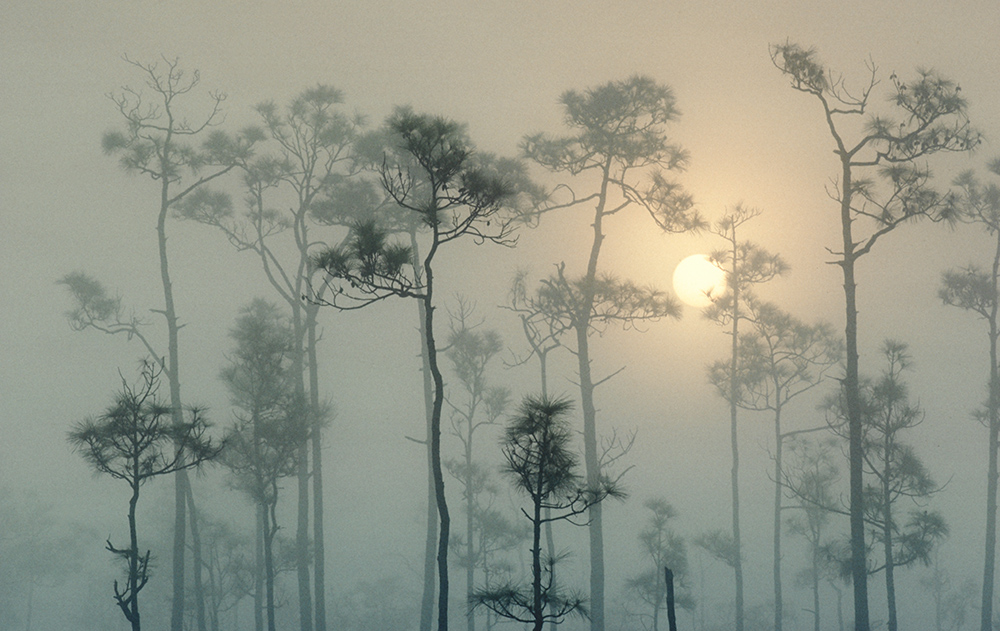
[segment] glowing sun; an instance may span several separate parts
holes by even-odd
[[[680,300],[691,306],[701,308],[709,306],[713,301],[721,296],[726,289],[725,272],[710,261],[706,255],[696,254],[683,259],[676,268],[673,275],[673,284],[674,290]]]

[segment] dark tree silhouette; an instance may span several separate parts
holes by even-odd
[[[320,301],[339,309],[358,309],[394,296],[416,299],[423,308],[427,369],[434,385],[429,438],[430,464],[440,527],[437,549],[438,587],[438,629],[445,631],[448,625],[448,550],[450,534],[450,517],[445,495],[440,445],[442,412],[444,403],[444,380],[439,366],[434,324],[434,259],[441,247],[461,238],[512,246],[519,190],[516,183],[525,179],[519,163],[476,154],[461,125],[440,117],[419,115],[406,108],[397,110],[386,123],[395,135],[398,153],[408,159],[393,163],[388,152],[379,170],[382,187],[396,205],[396,214],[419,219],[428,242],[422,261],[415,262],[411,247],[391,241],[388,228],[375,220],[358,222],[344,243],[318,253],[313,263],[327,274],[332,291]]]
[[[506,462],[505,470],[517,490],[528,497],[531,503],[530,509],[521,509],[532,527],[532,574],[530,586],[511,583],[476,591],[470,603],[473,609],[483,606],[508,619],[532,625],[533,631],[541,631],[547,621],[559,622],[569,614],[586,615],[583,597],[573,594],[567,595],[556,589],[551,580],[551,569],[559,559],[543,557],[541,540],[543,524],[552,521],[571,521],[609,497],[624,499],[624,493],[615,483],[604,478],[595,486],[586,485],[576,471],[578,464],[577,458],[570,448],[573,432],[565,416],[571,406],[569,401],[527,397],[505,431],[502,450]],[[545,517],[544,508],[552,510],[552,517]]]
[[[792,88],[819,101],[824,123],[830,133],[841,169],[829,194],[838,206],[841,230],[841,250],[831,250],[842,271],[845,300],[846,369],[843,382],[849,431],[849,477],[852,571],[856,631],[869,631],[863,468],[862,419],[859,374],[856,264],[860,258],[869,253],[880,239],[903,224],[924,217],[939,219],[954,216],[956,197],[938,192],[931,185],[931,172],[924,159],[939,152],[969,152],[981,143],[980,134],[972,128],[966,115],[967,104],[956,84],[930,71],[920,71],[915,79],[906,83],[894,73],[890,76],[892,113],[886,116],[869,114],[870,99],[879,83],[877,66],[868,63],[869,77],[859,90],[848,89],[843,78],[820,63],[814,50],[788,42],[770,47],[773,64],[789,79]],[[846,136],[848,128],[862,129],[853,141]]]
[[[998,452],[1000,448],[1000,359],[998,355],[998,339],[1000,335],[1000,322],[998,318],[998,296],[1000,292],[1000,188],[994,182],[984,186],[972,172],[965,172],[956,181],[963,191],[959,219],[964,222],[979,226],[994,242],[993,260],[987,270],[971,264],[965,268],[945,272],[939,294],[944,303],[975,313],[986,321],[989,348],[988,393],[985,410],[979,414],[988,431],[987,480],[984,561],[981,606],[981,631],[990,631],[993,627],[993,608],[995,583],[998,479]],[[1000,159],[994,159],[988,168],[994,175],[1000,175]]]
[[[609,323],[631,324],[643,320],[680,315],[675,301],[652,289],[642,288],[599,272],[599,256],[606,236],[604,221],[633,205],[645,209],[660,228],[669,232],[684,232],[704,225],[688,196],[664,172],[683,168],[688,158],[685,152],[667,138],[666,127],[679,116],[672,90],[640,75],[581,91],[569,90],[560,98],[571,133],[565,136],[531,135],[523,141],[525,155],[548,170],[593,183],[595,192],[578,196],[570,186],[561,183],[554,191],[546,210],[591,206],[593,237],[584,273],[577,277],[566,275],[563,263],[557,266],[557,273],[544,282],[528,311],[545,311],[560,320],[561,326],[575,338],[573,350],[578,360],[584,439],[585,465],[589,483],[596,484],[601,474],[594,389],[607,378],[593,378],[589,337]],[[592,631],[604,631],[604,554],[601,503],[595,504],[590,522],[590,595]],[[563,193],[569,199],[558,200]]]
[[[153,478],[200,466],[218,455],[220,449],[206,436],[207,424],[199,410],[191,410],[190,419],[176,423],[177,416],[170,407],[159,402],[156,397],[160,371],[154,364],[144,363],[139,384],[132,387],[123,377],[122,389],[111,407],[99,417],[86,419],[76,424],[69,433],[68,440],[74,448],[97,472],[125,482],[131,490],[128,512],[129,544],[127,548],[118,548],[108,540],[105,547],[124,562],[126,569],[126,584],[122,588],[116,579],[114,585],[114,599],[134,631],[140,631],[139,594],[150,578],[150,551],[140,552],[136,519],[136,513],[141,487]]]

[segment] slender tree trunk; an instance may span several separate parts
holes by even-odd
[[[427,475],[427,512],[424,563],[423,589],[421,601],[420,631],[431,631],[433,623],[434,601],[436,592],[435,577],[435,569],[438,531],[438,519],[432,462],[433,458],[431,447],[433,422],[434,385],[429,361],[426,310],[424,301],[417,300],[418,309],[425,411],[425,427],[426,431],[425,442],[428,466]],[[415,269],[420,269],[417,239],[415,232],[410,234],[411,249],[413,253]]]
[[[136,521],[136,508],[139,496],[139,481],[133,483],[129,507],[128,519],[129,523],[130,545],[128,587],[128,596],[126,616],[131,624],[132,631],[141,631],[138,596],[139,582],[139,552]]]
[[[196,620],[198,631],[207,631],[205,603],[205,594],[203,582],[203,565],[200,534],[197,522],[197,513],[194,501],[192,485],[188,483],[186,490],[187,500],[190,512],[190,523],[192,546],[192,564],[194,583],[194,591],[196,614]]]
[[[888,617],[887,627],[888,631],[897,631],[898,627],[896,604],[896,593],[895,588],[894,565],[892,527],[890,519],[888,500],[883,508],[886,512],[884,517],[886,521],[883,526],[884,550],[886,564],[885,569],[886,593],[887,597]]]
[[[544,621],[545,603],[542,602],[542,578],[541,545],[542,504],[544,496],[544,477],[548,464],[544,459],[539,465],[537,473],[536,487],[533,493],[532,544],[532,612],[534,619],[533,631],[543,631]],[[548,444],[546,440],[541,444]]]
[[[552,513],[551,508],[547,506],[544,510],[545,520],[545,528],[544,526],[547,553],[550,560],[555,558],[555,547],[553,530],[553,526],[551,518]],[[536,349],[539,360],[540,378],[541,391],[543,399],[548,400],[547,383],[547,350],[542,350]],[[554,593],[558,593],[557,584],[557,579],[554,565],[550,565],[550,590]],[[553,619],[548,626],[550,631],[556,631],[556,623]]]
[[[317,325],[316,318],[319,305],[306,305],[306,312],[307,345],[306,343],[309,380],[312,458],[313,510],[313,556],[315,585],[315,631],[326,631],[325,549],[323,481],[322,464],[322,420],[320,414],[319,383],[317,349]]]
[[[596,409],[594,402],[594,384],[591,373],[589,346],[590,321],[594,303],[594,285],[596,281],[599,256],[604,239],[603,228],[603,216],[606,205],[610,175],[610,157],[603,167],[602,181],[593,223],[593,241],[584,278],[584,293],[574,325],[577,337],[577,351],[583,420],[584,456],[587,482],[589,486],[596,486],[600,480],[601,466],[597,450]],[[603,520],[602,503],[597,503],[589,509],[590,579],[590,631],[605,631],[605,618]]]
[[[161,281],[164,298],[164,309],[162,313],[167,323],[168,347],[165,370],[168,378],[173,423],[179,426],[183,421],[179,366],[178,324],[168,263],[166,227],[166,219],[170,205],[169,190],[170,177],[161,177],[161,204],[157,222],[157,231]],[[181,467],[175,474],[175,513],[172,570],[173,588],[171,614],[171,631],[183,631],[185,600],[185,564],[187,519],[186,514],[186,489],[189,484],[187,471]],[[164,154],[163,172],[169,171],[165,161],[170,149],[171,135],[168,131],[163,150]]]
[[[265,590],[264,581],[265,566],[264,555],[264,541],[267,518],[266,508],[265,504],[257,503],[256,508],[256,534],[254,576],[254,625],[255,631],[264,631],[264,594]]]
[[[774,631],[782,631],[783,611],[781,568],[781,532],[782,528],[781,519],[782,489],[781,483],[783,439],[781,431],[781,405],[775,405],[775,465],[774,469],[775,491],[775,498],[773,518],[773,573],[775,610],[774,615]],[[776,391],[776,397],[780,397],[780,391]]]
[[[730,407],[732,467],[731,472],[733,556],[733,566],[735,578],[735,631],[743,631],[744,623],[744,594],[739,499],[739,463],[738,434],[737,430],[739,385],[738,380],[738,360],[739,302],[741,298],[739,290],[739,263],[735,223],[733,229],[732,269],[731,273],[732,297],[730,393],[729,399]]]
[[[431,422],[431,465],[440,530],[437,547],[438,593],[438,631],[447,631],[448,627],[449,584],[448,571],[448,550],[450,534],[450,517],[446,501],[444,480],[441,462],[441,419],[444,397],[444,384],[442,375],[437,362],[437,350],[434,336],[433,317],[435,308],[433,304],[433,274],[431,263],[437,248],[437,230],[435,225],[433,242],[424,263],[425,293],[424,298],[428,363],[434,383],[434,395]]]
[[[300,623],[300,631],[313,631],[313,609],[311,587],[309,541],[309,506],[310,502],[309,483],[309,442],[307,437],[298,447],[297,464],[297,483],[298,497],[297,501],[296,554]],[[296,348],[292,356],[293,372],[295,379],[296,398],[302,407],[299,412],[304,416],[299,420],[305,424],[307,433],[311,415],[305,412],[306,402],[303,344],[305,337],[301,303],[295,303],[292,308],[293,316],[293,332]]]
[[[267,625],[269,631],[276,631],[275,612],[276,608],[274,591],[275,573],[273,554],[273,540],[277,530],[275,503],[268,505],[266,510],[267,518],[266,530],[264,536],[264,555]],[[276,482],[272,487],[272,491],[276,492]]]
[[[1000,369],[998,369],[998,302],[1000,298],[998,283],[1000,276],[1000,231],[997,231],[997,243],[992,267],[993,299],[989,317],[990,355],[990,367],[988,409],[989,436],[988,441],[987,504],[982,601],[981,602],[981,631],[993,631],[993,601],[995,577],[996,551],[998,476],[998,450],[1000,450]]]
[[[467,439],[465,443],[465,465],[466,475],[464,492],[466,508],[466,581],[467,585],[466,602],[471,603],[474,590],[475,550],[473,538],[474,534],[474,505],[472,463],[472,434],[474,430],[472,414],[467,418]],[[475,613],[471,610],[467,616],[467,631],[475,631]]]
[[[855,265],[857,258],[852,233],[852,201],[853,181],[849,154],[841,150],[839,156],[842,162],[842,186],[841,215],[843,258],[840,262],[844,278],[845,306],[845,333],[846,363],[843,384],[848,414],[849,452],[849,493],[851,549],[851,569],[854,597],[855,631],[870,631],[867,583],[868,579],[865,541],[863,467],[862,420],[860,392],[858,341],[858,315],[856,301]]]
[[[811,579],[812,585],[813,613],[814,631],[820,631],[820,594],[819,590],[820,584],[819,580],[820,570],[820,561],[819,534],[817,533],[816,541],[812,545],[812,574]]]

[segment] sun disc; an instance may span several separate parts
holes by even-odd
[[[673,284],[674,290],[680,300],[693,307],[703,308],[708,306],[724,292],[726,287],[725,272],[710,261],[706,255],[696,254],[683,259],[676,267],[673,276]]]

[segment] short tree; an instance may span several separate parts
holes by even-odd
[[[207,424],[199,410],[191,410],[190,419],[178,423],[170,408],[156,399],[160,369],[150,363],[144,363],[139,384],[132,387],[123,377],[122,389],[111,407],[99,417],[86,419],[76,424],[68,435],[69,442],[97,472],[125,482],[131,490],[128,512],[129,544],[127,548],[117,548],[108,539],[106,548],[123,561],[126,567],[126,585],[120,588],[117,579],[114,584],[114,599],[134,631],[140,631],[139,594],[150,578],[150,551],[140,554],[136,521],[136,509],[141,487],[153,478],[200,466],[218,455],[220,448],[206,436]]]
[[[945,218],[953,214],[955,197],[937,192],[931,184],[931,171],[925,159],[939,152],[969,152],[981,143],[981,135],[970,125],[959,86],[933,72],[921,71],[915,80],[906,82],[891,74],[890,102],[894,112],[886,116],[869,114],[870,99],[879,83],[877,67],[869,63],[869,77],[857,91],[847,88],[844,78],[819,62],[815,51],[789,42],[771,47],[772,62],[788,79],[792,88],[817,100],[822,110],[823,125],[830,133],[841,170],[830,195],[837,204],[840,221],[841,250],[834,252],[835,262],[842,270],[845,301],[846,366],[843,384],[848,422],[849,478],[852,569],[856,631],[869,631],[863,468],[863,435],[859,368],[856,264],[880,239],[902,225],[924,217]],[[853,140],[847,136],[848,127],[863,130]]]
[[[923,422],[923,413],[917,405],[910,403],[907,384],[903,380],[903,375],[912,365],[906,344],[887,339],[881,348],[887,364],[879,378],[862,383],[863,438],[865,471],[872,480],[865,485],[865,520],[870,529],[872,548],[881,551],[881,563],[870,558],[868,573],[885,572],[888,615],[887,628],[891,631],[898,629],[895,581],[895,568],[907,566],[917,561],[928,565],[933,548],[947,537],[948,528],[940,512],[924,508],[926,501],[939,490],[913,447],[903,441],[904,433]],[[843,435],[846,421],[845,405],[842,396],[833,401],[840,424],[838,428]],[[914,504],[904,524],[899,504],[907,500]]]
[[[279,529],[277,513],[280,480],[297,474],[303,444],[308,441],[309,429],[303,410],[302,396],[295,392],[293,362],[294,336],[285,318],[274,304],[256,298],[243,309],[229,335],[236,344],[228,365],[221,374],[235,408],[235,422],[226,434],[226,447],[222,461],[234,476],[233,485],[248,496],[256,507],[258,535],[263,543],[257,576],[263,576],[267,625],[270,631],[275,631],[275,575],[274,543]]]
[[[542,526],[549,521],[571,521],[609,497],[624,498],[624,492],[613,482],[603,478],[596,486],[586,485],[577,473],[578,459],[570,449],[572,430],[564,415],[570,410],[569,400],[527,397],[506,429],[502,449],[506,463],[505,469],[516,489],[528,497],[532,505],[521,512],[530,520],[532,531],[532,576],[530,585],[510,583],[477,591],[470,604],[474,608],[484,606],[502,617],[532,625],[533,631],[541,631],[547,621],[558,622],[571,613],[586,615],[583,598],[575,594],[567,595],[556,589],[551,580],[551,569],[559,559],[543,557],[541,542]],[[545,507],[552,511],[551,518],[544,515]]]
[[[474,456],[474,440],[477,430],[495,423],[504,412],[510,397],[509,389],[490,385],[488,372],[491,362],[503,348],[502,339],[494,329],[478,329],[477,324],[470,322],[473,306],[460,297],[455,311],[452,315],[452,330],[449,337],[447,355],[458,383],[445,400],[451,410],[451,432],[462,444],[462,457],[446,460],[445,466],[461,485],[466,520],[464,536],[455,536],[452,541],[459,547],[458,562],[466,570],[466,599],[471,598],[475,585],[475,570],[484,563],[477,540],[483,536],[478,530],[480,512],[487,509],[482,497],[489,480],[489,471]],[[475,616],[471,615],[467,618],[468,631],[475,631]]]

